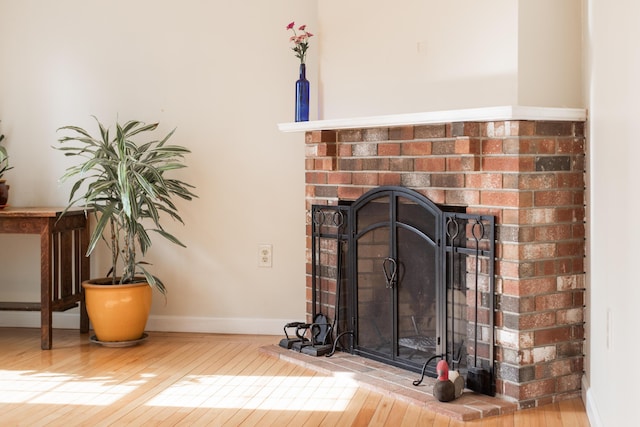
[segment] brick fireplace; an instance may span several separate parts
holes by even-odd
[[[584,314],[585,198],[584,170],[585,160],[584,112],[580,110],[505,107],[498,108],[384,117],[378,120],[324,121],[291,124],[285,131],[304,131],[306,148],[307,260],[311,250],[311,205],[332,205],[355,200],[368,191],[379,186],[398,186],[413,189],[438,205],[464,207],[468,214],[494,215],[496,227],[495,283],[496,287],[494,346],[497,395],[516,402],[523,408],[579,396],[583,371]],[[311,267],[308,263],[307,308],[309,320],[311,316]],[[328,295],[322,299],[328,307],[336,298]],[[326,293],[335,292],[335,287],[328,286]]]

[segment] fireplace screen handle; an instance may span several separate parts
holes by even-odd
[[[396,260],[390,257],[388,257],[383,260],[382,268],[385,276],[386,286],[387,289],[393,288],[395,286],[397,278],[397,264]]]

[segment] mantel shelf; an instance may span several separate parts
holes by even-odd
[[[302,122],[281,123],[277,125],[281,132],[302,132],[324,130],[329,130],[363,128],[432,124],[449,122],[529,120],[562,121],[585,121],[587,117],[587,110],[577,108],[560,108],[513,106],[492,107],[436,111],[391,115],[321,120]]]

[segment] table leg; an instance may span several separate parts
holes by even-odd
[[[41,346],[42,350],[49,350],[52,346],[52,322],[51,291],[51,268],[50,270],[52,252],[51,247],[51,236],[50,225],[40,232],[41,246],[41,259],[40,263],[41,267]]]
[[[80,232],[81,236],[79,245],[75,245],[79,253],[78,259],[80,259],[81,270],[80,277],[80,285],[79,289],[81,293],[80,302],[80,332],[85,333],[89,332],[89,321],[86,306],[84,289],[82,287],[82,282],[90,279],[90,260],[86,253],[88,249],[90,236],[89,219],[87,217],[84,227]]]

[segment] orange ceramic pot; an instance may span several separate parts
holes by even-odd
[[[103,342],[122,342],[139,340],[143,337],[152,302],[152,288],[147,282],[120,285],[100,284],[98,283],[111,283],[111,278],[106,279],[95,279],[83,282],[87,311],[97,340]]]

